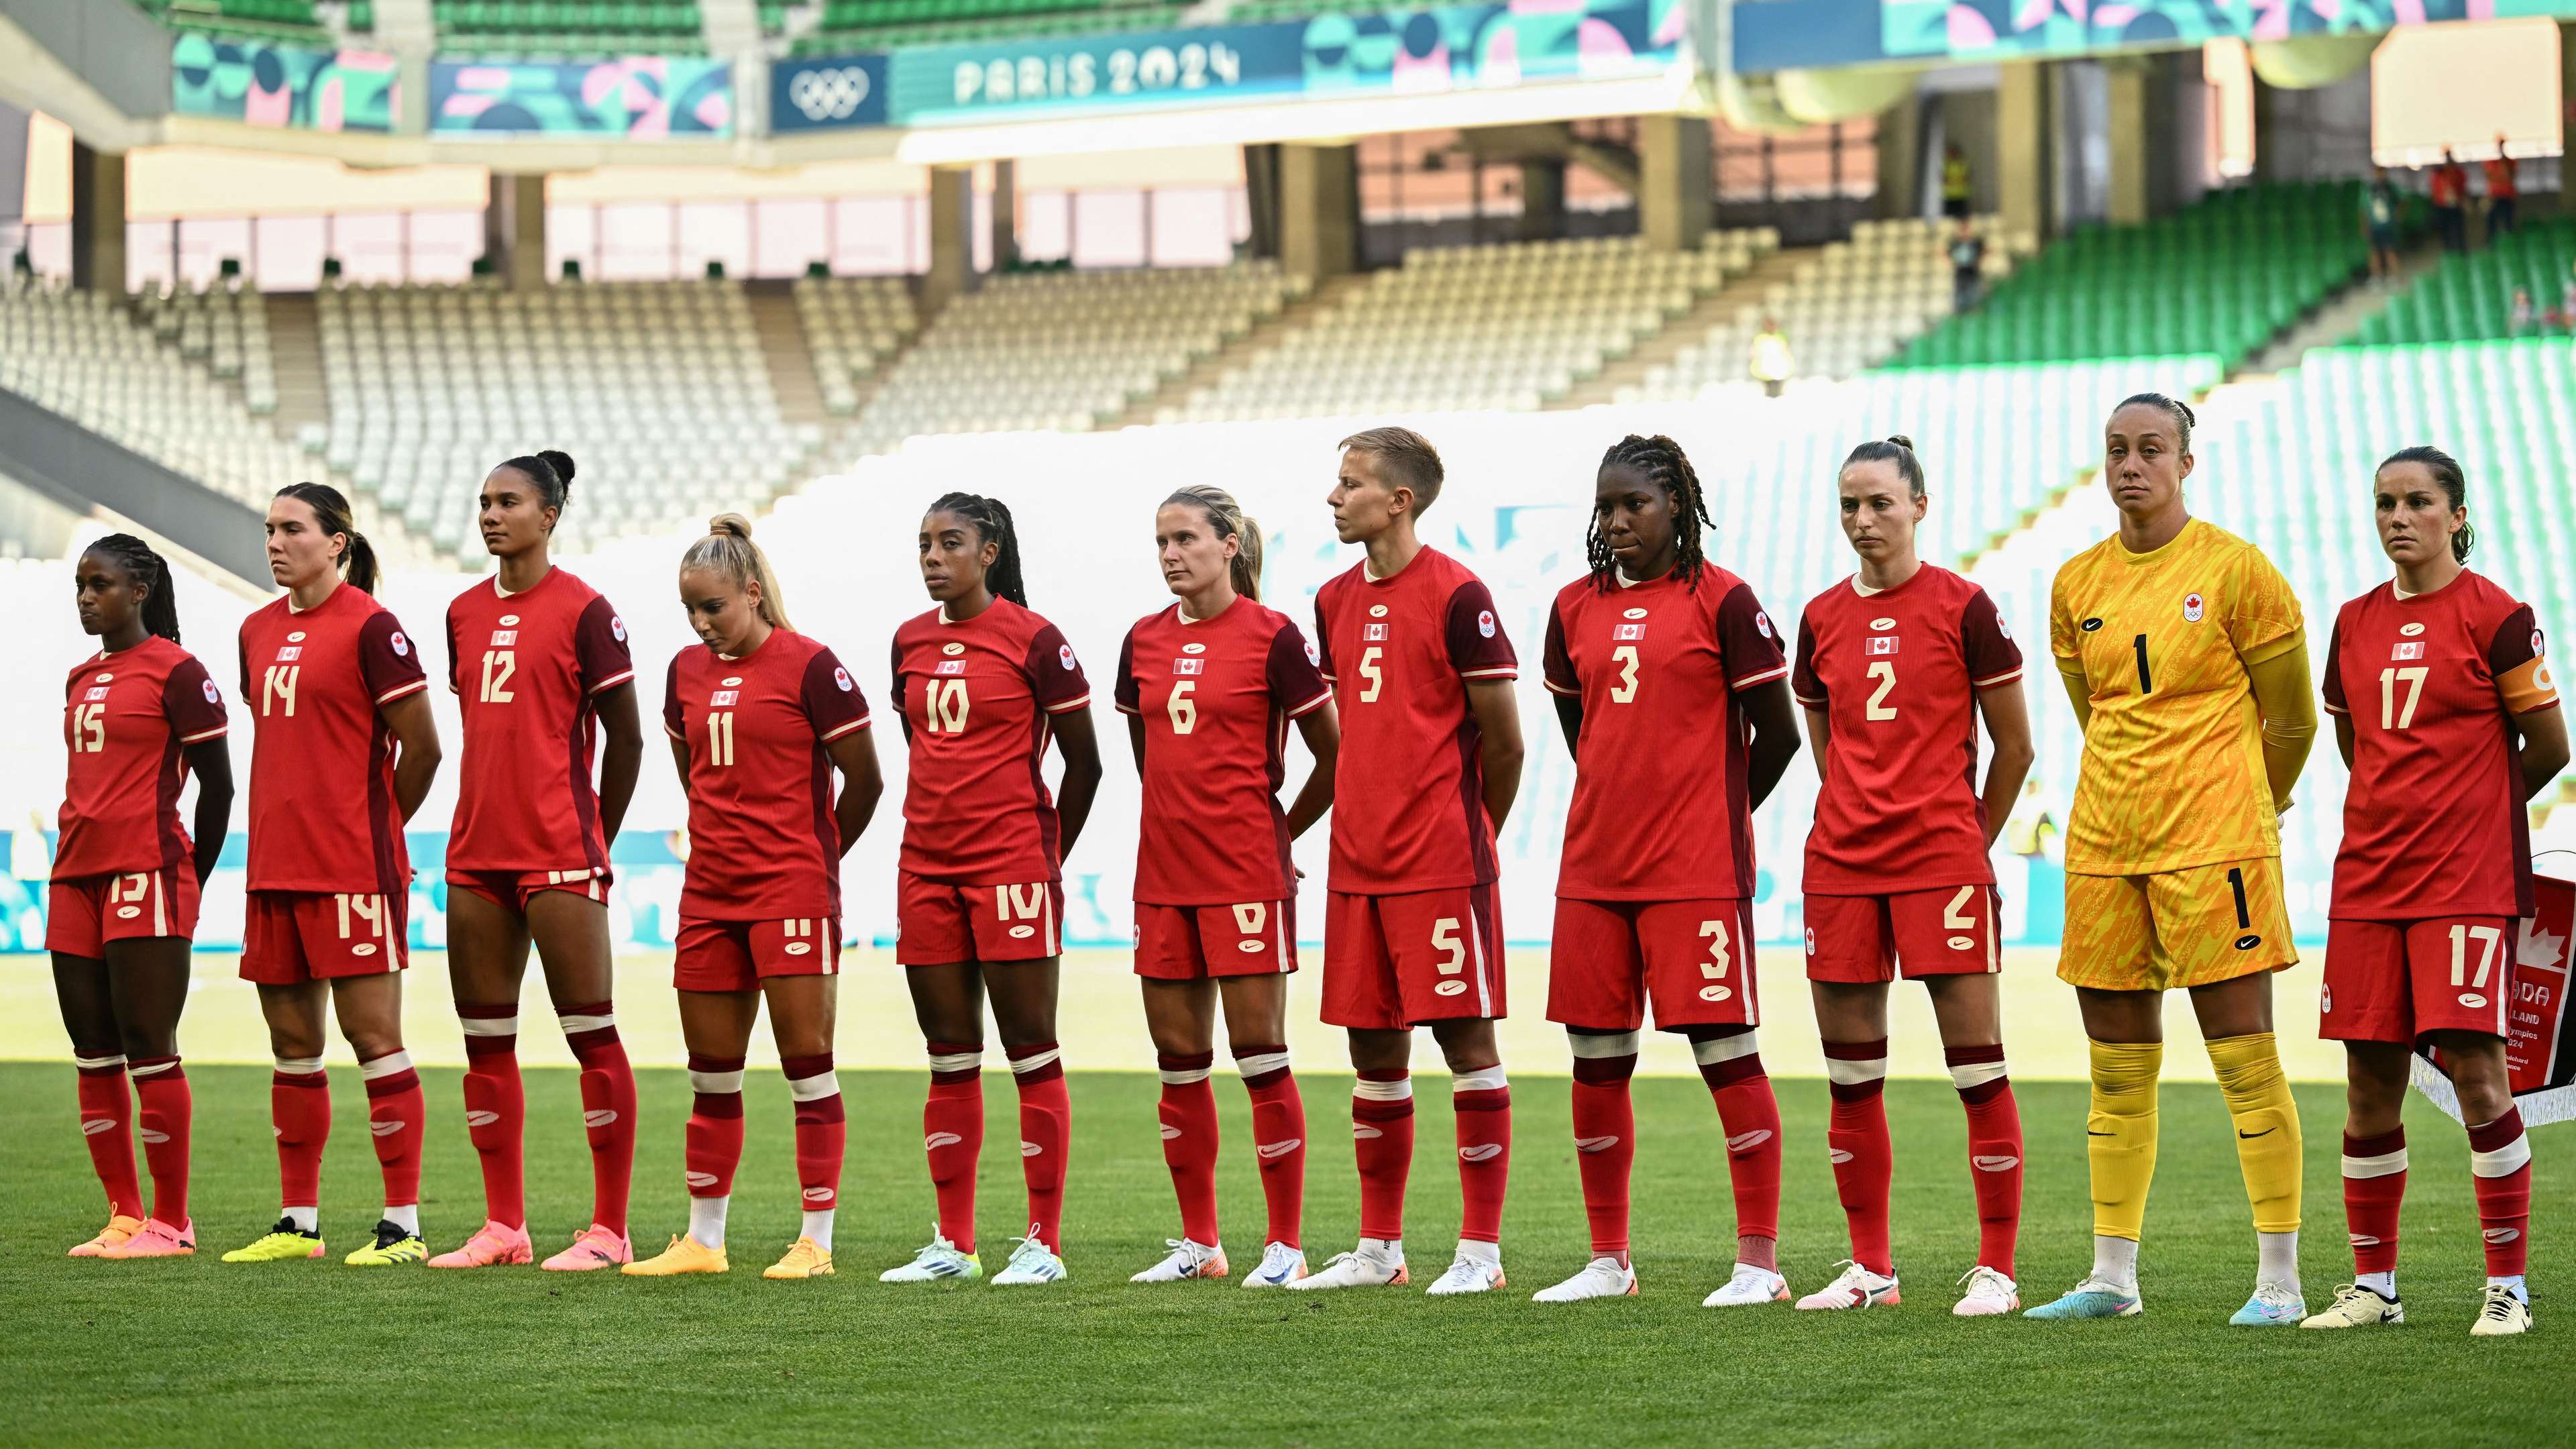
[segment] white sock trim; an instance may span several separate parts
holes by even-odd
[[[1882,1080],[1886,1077],[1887,1057],[1857,1060],[1826,1059],[1829,1081],[1835,1085],[1857,1085]]]
[[[2490,1151],[2471,1151],[2472,1174],[2485,1178],[2495,1178],[2509,1175],[2525,1166],[2531,1158],[2526,1135],[2519,1134],[2501,1148]]]
[[[1715,1065],[1755,1054],[1757,1050],[1756,1032],[1749,1030],[1737,1034],[1693,1042],[1692,1047],[1694,1059],[1699,1066]]]
[[[1010,1069],[1016,1075],[1026,1075],[1058,1061],[1061,1054],[1061,1047],[1051,1047],[1028,1056],[1010,1059]]]
[[[803,1078],[789,1078],[788,1083],[793,1100],[800,1102],[814,1101],[840,1094],[836,1071],[827,1070],[819,1074]]]
[[[1235,1057],[1235,1065],[1238,1073],[1245,1077],[1260,1076],[1290,1067],[1290,1053],[1283,1051]]]
[[[1169,1086],[1191,1085],[1205,1082],[1211,1074],[1211,1068],[1202,1067],[1191,1069],[1159,1069],[1158,1075],[1162,1084]]]
[[[1963,1091],[2006,1077],[2009,1069],[2004,1061],[1987,1063],[1975,1063],[1950,1066],[1949,1073],[1956,1089]]]
[[[129,1074],[138,1081],[144,1078],[165,1072],[179,1065],[179,1058],[171,1057],[131,1067]]]
[[[1414,1095],[1412,1082],[1408,1076],[1391,1081],[1381,1081],[1362,1079],[1356,1081],[1353,1088],[1354,1100],[1389,1101],[1410,1101]]]
[[[275,1068],[278,1073],[297,1075],[321,1073],[324,1069],[323,1058],[319,1056],[307,1058],[289,1058],[281,1056],[274,1058]]]
[[[2341,1157],[2341,1175],[2348,1179],[2367,1179],[2392,1175],[2408,1171],[2408,1150],[2402,1146],[2392,1152],[2369,1156],[2357,1156],[2346,1154]]]
[[[596,1015],[577,1015],[559,1014],[557,1019],[564,1034],[568,1036],[579,1033],[612,1028],[616,1022],[613,1012]]]
[[[460,1017],[459,1022],[463,1035],[471,1037],[487,1037],[510,1036],[517,1034],[519,1028],[517,1015],[498,1018]]]
[[[929,1069],[934,1072],[945,1073],[979,1069],[982,1061],[981,1049],[971,1052],[930,1054],[928,1058]]]
[[[74,1061],[76,1068],[83,1070],[98,1070],[111,1067],[121,1067],[127,1064],[127,1058],[121,1054],[101,1057],[82,1057],[75,1054]],[[284,1059],[280,1059],[281,1069],[284,1069]]]
[[[1599,1059],[1638,1055],[1640,1048],[1640,1032],[1631,1031],[1610,1035],[1569,1032],[1568,1038],[1572,1056],[1578,1059]]]
[[[1480,1091],[1500,1090],[1508,1085],[1506,1073],[1500,1063],[1488,1068],[1453,1076],[1453,1094]]]
[[[739,1094],[742,1090],[745,1074],[742,1069],[726,1072],[702,1072],[693,1070],[688,1073],[693,1092],[700,1094]]]
[[[366,1080],[377,1080],[412,1068],[412,1062],[407,1051],[397,1051],[360,1064],[361,1077]]]

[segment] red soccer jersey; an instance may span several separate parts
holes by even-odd
[[[1365,560],[1321,586],[1315,603],[1322,676],[1332,684],[1342,723],[1328,885],[1336,892],[1379,895],[1408,894],[1493,882],[1498,872],[1490,823],[1484,808],[1480,729],[1466,703],[1468,681],[1516,679],[1518,661],[1485,585],[1461,564],[1427,545],[1393,577],[1373,578]]]
[[[1140,903],[1176,906],[1222,905],[1283,900],[1296,894],[1286,814],[1278,799],[1289,721],[1329,702],[1332,691],[1317,669],[1317,654],[1289,618],[1250,599],[1239,599],[1209,621],[1188,621],[1177,604],[1134,625],[1123,643],[1113,690],[1117,709],[1142,719],[1147,740],[1142,769],[1142,821],[1133,899]]]
[[[240,629],[241,695],[256,724],[248,793],[248,889],[400,896],[408,890],[410,867],[393,789],[395,740],[381,713],[383,706],[428,687],[417,650],[393,615],[363,590],[342,584],[315,609],[299,612],[282,596],[246,617]]]
[[[1052,623],[1020,606],[998,597],[973,619],[951,622],[942,607],[910,620],[897,631],[893,647],[893,676],[910,754],[900,868],[922,878],[960,885],[1025,884],[1061,879],[1061,849],[1057,814],[1042,772],[1053,716],[1086,707],[1090,688],[1071,647]]]
[[[664,700],[664,728],[688,748],[689,852],[680,907],[683,917],[710,920],[780,920],[838,916],[840,851],[828,742],[870,725],[869,709],[854,680],[824,644],[779,627],[748,655],[728,659],[702,644],[684,647],[669,664]]]
[[[228,724],[221,694],[199,661],[176,643],[150,635],[142,643],[120,652],[99,654],[71,670],[67,683],[65,732],[69,761],[53,874],[64,877],[143,873],[176,866],[187,860],[193,848],[176,809],[187,774],[184,746],[225,736]]]
[[[2527,819],[2509,717],[2556,708],[2557,698],[2532,610],[2479,573],[2464,571],[2451,583],[2430,593],[2402,598],[2388,582],[2343,605],[2336,622],[2323,686],[2326,708],[2349,722],[2355,742],[2329,916],[2346,920],[2408,920],[2471,915],[2529,917],[2535,907]]]
[[[634,669],[623,625],[610,604],[580,579],[557,567],[523,593],[503,595],[495,578],[476,583],[452,602],[446,618],[452,689],[458,694],[463,724],[457,807],[445,861],[453,869],[481,871],[605,869],[608,861],[593,775],[596,695],[632,680]]]
[[[1584,713],[1576,748],[1577,775],[1563,845],[1558,895],[1572,900],[1665,901],[1751,897],[1755,883],[1744,724],[1735,693],[1783,677],[1788,668],[1771,625],[1747,584],[1726,569],[1704,564],[1693,584],[1673,576],[1598,591],[1588,576],[1562,588],[1552,607],[1546,646],[1546,684],[1553,693],[1580,698]]]
[[[1979,747],[1975,691],[2020,680],[2024,663],[1993,602],[1978,585],[1946,569],[1928,564],[1895,588],[1864,596],[1855,577],[1836,584],[1807,604],[1802,618],[1792,690],[1804,707],[1826,712],[1831,730],[1826,770],[1807,847],[1803,889],[1819,895],[1878,895],[1993,882],[1983,807],[1974,782]]]

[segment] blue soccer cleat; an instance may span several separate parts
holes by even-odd
[[[2297,1289],[2269,1281],[2262,1281],[2245,1304],[2230,1317],[2230,1325],[2275,1327],[2298,1325],[2308,1316],[2303,1296]]]
[[[2060,1298],[2025,1311],[2023,1316],[2030,1319],[2065,1320],[2137,1316],[2143,1311],[2142,1298],[2134,1286],[2125,1287],[2089,1276]]]

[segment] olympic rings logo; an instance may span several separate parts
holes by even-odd
[[[846,119],[853,115],[869,96],[871,85],[867,72],[861,66],[808,70],[795,75],[789,82],[789,99],[808,120],[819,121]]]

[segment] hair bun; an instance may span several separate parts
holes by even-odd
[[[575,461],[568,453],[558,450],[540,450],[536,455],[552,468],[560,482],[567,485],[575,478]]]
[[[1913,439],[1901,433],[1889,435],[1886,441],[1912,451],[1917,450]]]
[[[711,535],[727,535],[747,540],[752,537],[752,523],[739,513],[725,513],[716,516],[710,520],[709,526]]]

